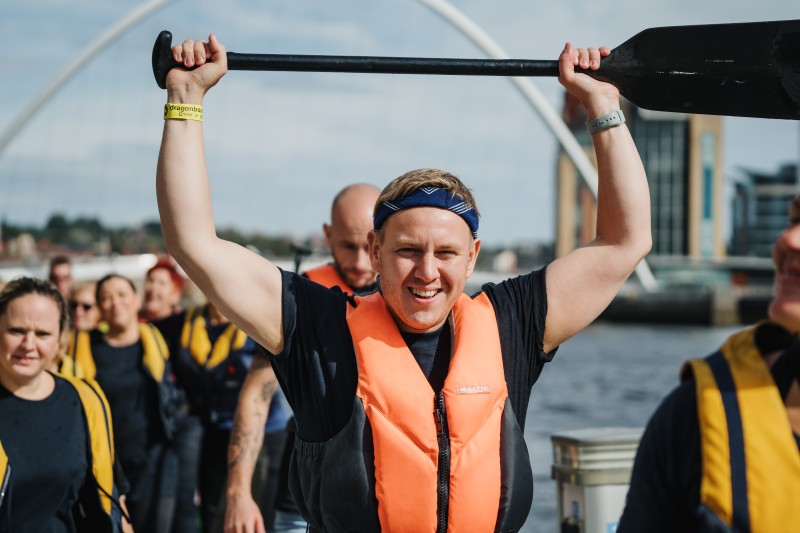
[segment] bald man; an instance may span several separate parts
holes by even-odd
[[[266,358],[255,358],[239,395],[228,455],[228,481],[225,532],[251,532],[261,533],[267,530],[279,532],[305,531],[306,525],[292,501],[284,478],[285,470],[281,472],[281,485],[278,490],[274,525],[265,520],[253,496],[252,481],[259,453],[263,443],[263,428],[266,422],[271,400],[279,385],[274,372]],[[337,286],[347,294],[366,293],[374,290],[377,274],[372,268],[368,252],[368,233],[372,227],[373,209],[381,190],[364,182],[347,186],[336,195],[332,203],[330,224],[323,224],[323,230],[333,257],[332,262],[307,271],[302,275],[329,288]],[[293,435],[291,430],[287,442],[287,453],[293,445]]]
[[[327,287],[339,286],[345,293],[367,292],[375,286],[376,274],[372,268],[368,253],[368,244],[367,235],[372,227],[373,208],[380,192],[374,185],[360,183],[347,186],[336,195],[332,204],[330,225],[322,224],[325,236],[333,257],[333,262],[305,272],[306,277]]]

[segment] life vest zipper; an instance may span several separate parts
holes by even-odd
[[[10,479],[10,475],[11,465],[7,464],[2,480],[2,484],[0,484],[0,505],[1,507]]]
[[[449,495],[450,461],[450,451],[449,434],[443,390],[435,396],[434,412],[434,416],[436,424],[438,447],[439,447],[438,464],[437,507],[437,533],[445,533],[448,525]]]

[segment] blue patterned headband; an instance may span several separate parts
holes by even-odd
[[[415,190],[404,197],[382,203],[378,206],[374,218],[374,227],[376,231],[380,229],[388,217],[397,212],[405,209],[417,207],[436,207],[449,210],[458,215],[466,222],[470,229],[474,238],[476,239],[479,225],[478,216],[475,209],[468,206],[462,198],[456,194],[437,187],[424,187]]]

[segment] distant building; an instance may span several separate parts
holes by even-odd
[[[731,215],[732,221],[732,234],[729,254],[739,256],[770,257],[773,243],[787,224],[787,213],[786,206],[799,191],[800,174],[797,164],[788,164],[779,168],[778,172],[770,173],[743,169],[744,178],[736,183]]]
[[[718,258],[726,255],[722,230],[722,204],[721,117],[648,111],[623,100],[623,108],[628,126],[644,163],[650,188],[653,244],[652,255],[677,255],[707,258]],[[569,157],[561,149],[557,162],[556,256],[560,256],[593,238],[596,215],[596,205],[592,193],[583,183]],[[567,94],[563,114],[566,122],[593,162],[591,139],[585,127],[586,116],[582,106]]]

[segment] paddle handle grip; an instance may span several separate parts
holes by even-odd
[[[558,62],[553,60],[483,59],[433,58],[359,56],[253,54],[227,52],[228,70],[279,71],[333,72],[364,73],[459,75],[549,77],[558,76]],[[162,31],[157,38],[153,50],[152,63],[154,75],[159,87],[165,90],[167,74],[172,68],[182,66],[172,59],[171,50],[172,34],[168,31]]]

